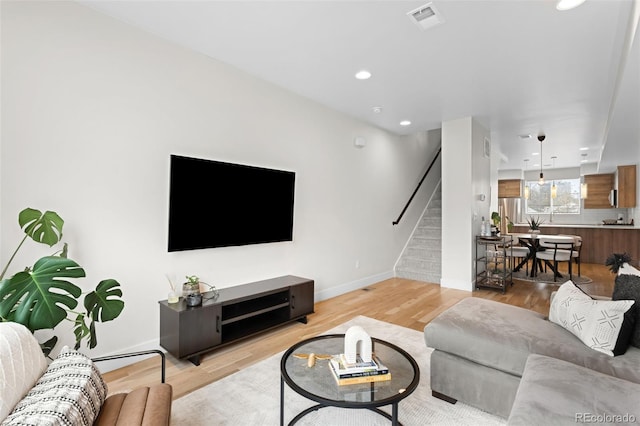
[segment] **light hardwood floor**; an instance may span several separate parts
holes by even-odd
[[[175,359],[171,355],[167,355],[167,382],[172,385],[175,399],[259,361],[284,350],[301,340],[326,331],[358,315],[362,315],[421,331],[437,315],[460,300],[467,297],[480,297],[518,306],[548,314],[550,293],[558,288],[558,284],[545,284],[517,281],[503,294],[499,291],[488,289],[470,292],[443,288],[436,284],[393,278],[315,304],[315,313],[308,316],[308,324],[293,323],[225,347],[203,356],[201,366],[195,366],[189,362]],[[104,375],[111,393],[159,382],[159,358],[155,357],[108,373]],[[610,296],[613,289],[614,275],[604,265],[582,264],[582,274],[591,278],[594,282],[580,286],[590,294]]]

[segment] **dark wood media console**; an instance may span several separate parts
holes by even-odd
[[[176,304],[170,304],[165,300],[160,301],[160,345],[176,358],[187,359],[196,365],[200,365],[200,355],[225,345],[292,321],[308,322],[306,316],[314,312],[314,280],[293,276],[283,276],[228,288],[219,289],[217,298],[211,292],[203,294],[203,305],[189,308],[183,298]]]

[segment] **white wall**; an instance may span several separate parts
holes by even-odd
[[[99,344],[93,355],[155,345],[158,339],[158,300],[167,298],[166,272],[181,277],[191,273],[220,288],[291,273],[316,280],[316,300],[392,276],[393,265],[426,203],[426,196],[416,201],[399,226],[391,226],[439,145],[425,134],[401,138],[348,117],[262,81],[218,61],[187,50],[71,2],[2,2],[2,117],[0,211],[0,258],[3,266],[23,236],[17,224],[17,213],[25,207],[56,211],[66,220],[64,239],[70,246],[70,256],[86,269],[85,289],[93,288],[99,280],[112,276],[122,283],[126,306],[123,315],[114,322],[98,325]],[[167,253],[167,226],[169,157],[171,153],[296,171],[297,175],[294,242]],[[11,268],[14,273],[54,250],[27,243]],[[366,137],[367,147],[360,149],[353,147],[354,136]],[[209,208],[210,200],[201,200],[201,209]]]
[[[483,215],[488,221],[490,214],[491,197],[490,180],[490,158],[486,158],[483,153],[484,139],[489,137],[489,132],[471,117],[444,122],[442,129],[442,210],[448,212],[442,216],[442,271],[441,286],[444,287],[472,291],[474,287],[475,267],[475,235],[479,235]],[[479,198],[480,193],[485,195],[484,201]]]

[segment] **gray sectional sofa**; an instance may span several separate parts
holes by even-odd
[[[442,313],[424,328],[425,345],[435,349],[431,357],[431,386],[433,395],[452,402],[458,400],[510,420],[509,424],[575,424],[581,420],[575,416],[612,415],[625,415],[640,422],[640,349],[631,345],[623,355],[611,356],[592,349],[560,325],[550,322],[545,316],[530,310],[484,299],[471,297],[461,301]]]

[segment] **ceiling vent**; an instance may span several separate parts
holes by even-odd
[[[422,6],[407,13],[412,22],[419,26],[422,30],[425,30],[444,22],[442,16],[433,5],[431,2]]]

